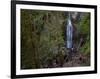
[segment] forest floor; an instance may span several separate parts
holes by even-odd
[[[89,66],[90,64],[90,57],[87,56],[82,54],[83,53],[74,53],[73,52],[72,57],[69,61],[66,62],[66,60],[63,65],[63,67],[74,67],[85,66]]]
[[[78,52],[79,53],[74,53],[72,54],[72,58],[67,60],[65,59],[61,66],[57,65],[59,64],[54,64],[52,68],[54,68],[59,67],[57,68],[62,67],[79,67],[86,66],[90,66],[90,56],[88,56]]]
[[[83,53],[76,53],[72,55],[72,59],[66,62],[64,62],[63,67],[72,67],[85,66],[89,66],[90,64],[90,57],[82,54]]]

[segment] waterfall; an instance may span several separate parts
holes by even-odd
[[[72,48],[73,44],[72,38],[73,36],[73,28],[71,20],[70,13],[69,14],[66,27],[66,32],[67,40],[66,38],[67,43],[67,45],[66,43],[67,48]]]

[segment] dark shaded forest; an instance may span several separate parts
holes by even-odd
[[[84,12],[75,12],[51,11],[33,10],[24,9],[21,9],[21,69],[29,69],[46,68],[64,67],[89,66],[90,64],[90,13]],[[73,51],[69,51],[66,46],[66,42],[67,38],[66,33],[66,27],[68,19],[68,14],[69,12],[71,16],[71,20],[73,27],[73,47],[71,50]]]

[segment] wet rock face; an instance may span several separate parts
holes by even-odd
[[[76,20],[78,15],[78,12],[73,12],[72,15],[72,19]]]

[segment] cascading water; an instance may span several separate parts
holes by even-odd
[[[68,49],[71,49],[73,45],[73,40],[72,42],[73,34],[73,28],[71,20],[70,13],[69,14],[66,27],[66,31],[67,41],[66,39],[67,43],[66,45]]]

